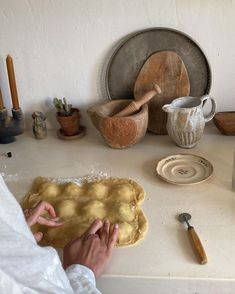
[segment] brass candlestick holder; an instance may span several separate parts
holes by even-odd
[[[12,117],[8,116],[8,112],[6,108],[2,108],[4,109],[0,109],[0,144],[7,144],[15,141],[15,136],[16,136],[23,133],[24,131],[24,119],[22,110],[20,108],[16,110],[12,109]]]

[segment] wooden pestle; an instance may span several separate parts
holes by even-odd
[[[123,117],[128,116],[133,114],[138,110],[139,110],[141,106],[150,101],[156,94],[160,94],[161,92],[161,88],[156,84],[154,84],[154,89],[148,92],[142,97],[137,101],[133,101],[127,106],[122,110],[113,116],[114,117]]]

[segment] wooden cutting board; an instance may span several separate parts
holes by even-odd
[[[161,87],[162,93],[155,96],[149,103],[149,117],[148,130],[159,135],[167,134],[166,126],[167,118],[167,114],[162,110],[162,106],[169,103],[176,98],[183,96],[188,96],[190,92],[190,84],[187,70],[183,61],[178,54],[172,51],[161,51],[153,54],[146,60],[139,73],[134,86],[134,96],[137,101],[147,92],[152,89],[154,83],[156,83]]]

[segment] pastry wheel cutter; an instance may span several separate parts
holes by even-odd
[[[179,221],[183,223],[185,221],[188,227],[188,234],[194,251],[197,257],[200,264],[206,264],[207,262],[207,257],[205,251],[199,238],[193,226],[190,225],[188,221],[191,219],[191,215],[188,213],[181,213],[178,217]]]

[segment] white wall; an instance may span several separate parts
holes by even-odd
[[[104,98],[101,89],[101,72],[108,53],[117,41],[127,34],[140,29],[163,26],[177,29],[189,35],[200,44],[207,56],[212,70],[212,84],[211,93],[217,100],[219,110],[235,110],[234,98],[235,92],[235,1],[231,0],[78,0],[0,0],[0,82],[6,106],[10,109],[10,99],[5,62],[6,55],[11,54],[13,58],[21,107],[28,116],[35,110],[39,110],[49,113],[49,118],[54,112],[51,102],[53,97],[68,97],[73,104],[84,109]],[[85,113],[82,118],[85,120]]]

